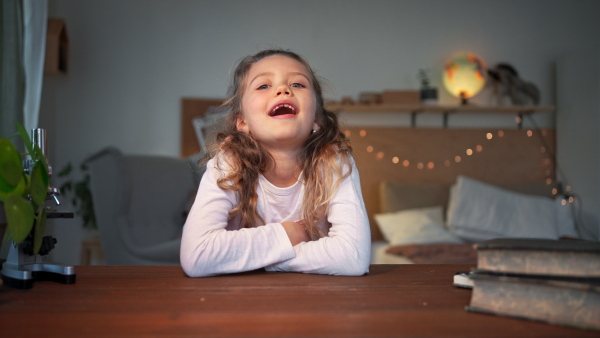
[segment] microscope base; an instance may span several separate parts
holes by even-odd
[[[66,284],[73,284],[76,280],[76,275],[73,266],[64,266],[56,264],[43,263],[41,264],[35,264],[18,267],[6,262],[3,265],[1,273],[4,285],[15,288],[24,289],[31,289],[34,281],[51,281]]]
[[[39,255],[28,255],[24,253],[22,244],[16,244],[13,242],[10,249],[7,261],[3,263],[0,273],[4,284],[10,287],[22,289],[31,289],[34,281],[52,281],[65,284],[73,284],[76,280],[75,268],[72,266],[67,266],[56,264],[42,262],[43,258]]]

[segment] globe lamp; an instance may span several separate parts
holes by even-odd
[[[461,104],[465,105],[468,104],[468,99],[474,96],[482,90],[485,84],[486,78],[485,76],[487,72],[485,64],[481,58],[474,53],[466,52],[461,52],[452,55],[445,64],[443,76],[443,84],[446,90],[452,95],[461,99]]]

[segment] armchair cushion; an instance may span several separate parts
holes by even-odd
[[[179,264],[179,250],[183,220],[182,216],[189,198],[189,192],[197,187],[197,171],[187,159],[173,157],[146,155],[124,155],[117,148],[109,147],[92,156],[88,161],[90,172],[90,182],[95,212],[103,249],[108,264],[116,265],[163,264]]]

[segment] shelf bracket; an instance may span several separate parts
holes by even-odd
[[[411,126],[412,128],[416,128],[416,124],[417,114],[421,113],[423,111],[419,110],[415,110],[411,112]]]
[[[524,111],[521,111],[517,113],[517,127],[520,131],[522,129],[523,121],[523,117],[526,115],[530,115],[535,112],[534,111],[528,110]]]

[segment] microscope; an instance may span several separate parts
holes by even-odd
[[[67,284],[75,284],[76,276],[74,267],[44,262],[48,254],[54,247],[58,240],[51,236],[43,236],[42,245],[38,254],[34,254],[33,236],[31,233],[23,242],[19,243],[11,242],[7,259],[2,266],[1,274],[4,285],[21,289],[28,289],[33,287],[33,281],[52,281]],[[58,188],[49,186],[46,201],[53,200],[54,207],[46,204],[47,218],[74,218],[74,212],[61,212],[56,209],[60,204],[58,197],[60,193]],[[48,163],[47,138],[45,129],[37,128],[32,130],[32,142],[40,148]],[[34,163],[30,158],[24,161],[24,170],[27,172],[33,169]],[[50,178],[52,174],[52,170],[50,165],[48,164],[48,173]]]

